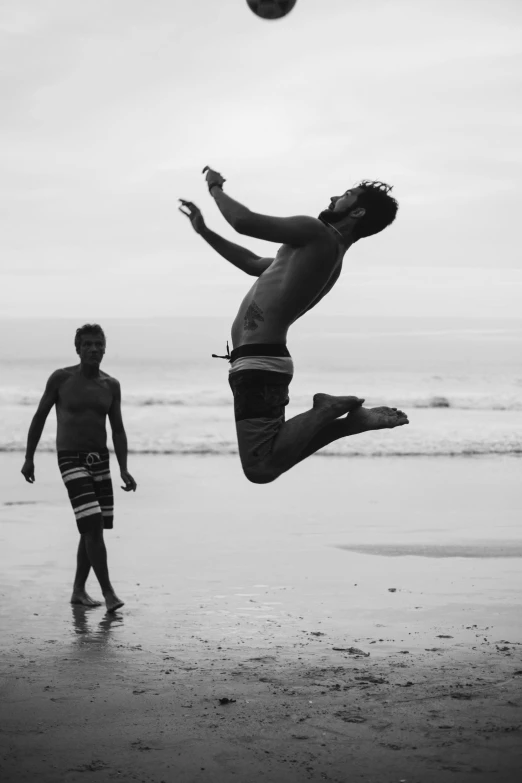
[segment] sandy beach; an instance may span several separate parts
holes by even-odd
[[[520,620],[522,536],[518,522],[520,507],[520,459],[516,457],[434,458],[312,458],[270,486],[254,486],[244,480],[236,457],[130,456],[129,467],[139,484],[135,496],[116,491],[115,530],[106,535],[113,583],[126,604],[114,617],[68,604],[78,535],[53,455],[37,455],[35,486],[22,482],[19,454],[2,454],[0,522],[2,691],[0,721],[2,780],[8,783],[70,781],[291,781],[371,781],[375,783],[517,780],[522,760],[522,630]],[[87,588],[95,598],[100,591],[92,575]]]

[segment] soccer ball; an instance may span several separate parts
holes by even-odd
[[[248,5],[252,12],[261,18],[270,20],[284,17],[291,11],[298,0],[247,0]]]

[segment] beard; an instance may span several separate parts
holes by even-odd
[[[350,209],[345,211],[340,212],[336,212],[330,209],[322,210],[318,216],[319,220],[332,225],[339,223],[345,219],[350,213],[353,208],[354,207],[350,207]]]

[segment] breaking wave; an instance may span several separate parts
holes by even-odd
[[[393,399],[393,404],[400,407],[425,409],[446,408],[465,410],[509,410],[518,411],[522,410],[522,393],[515,391],[501,393],[481,392],[474,393],[468,392],[429,395],[398,393],[394,390],[389,392],[383,391],[375,401],[375,404],[383,404],[382,400]],[[124,406],[140,408],[179,407],[203,408],[214,407],[231,407],[232,403],[231,394],[219,392],[212,389],[204,390],[199,389],[195,390],[188,389],[181,392],[162,391],[158,392],[125,394]],[[41,393],[20,393],[11,389],[0,389],[0,406],[36,407],[41,397]],[[299,394],[292,390],[291,399],[293,405],[300,407],[310,407],[310,394]],[[367,396],[367,404],[374,404]]]
[[[316,455],[323,458],[346,458],[361,457],[370,458],[393,457],[469,457],[491,455],[522,456],[522,442],[471,442],[455,443],[427,442],[423,444],[391,442],[385,444],[369,442],[358,445],[347,445],[343,441],[339,445],[333,444]],[[237,446],[234,442],[208,443],[187,443],[179,442],[167,445],[163,444],[136,444],[129,449],[129,454],[167,456],[202,456],[209,457],[237,455]],[[0,453],[25,453],[25,443],[20,441],[0,444]],[[55,445],[51,442],[44,442],[39,445],[38,452],[55,453]]]

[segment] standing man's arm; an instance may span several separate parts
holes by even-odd
[[[195,204],[179,198],[182,206],[178,209],[188,217],[194,230],[218,253],[233,265],[250,275],[258,277],[272,264],[274,258],[262,258],[251,251],[224,238],[209,229],[205,223],[201,212]]]
[[[123,424],[121,408],[121,388],[119,383],[116,379],[112,379],[111,384],[113,395],[113,401],[108,414],[112,430],[113,442],[115,452],[120,468],[120,475],[125,484],[122,488],[126,491],[136,491],[137,484],[127,469],[127,458],[128,450],[126,433]]]
[[[49,413],[58,400],[58,390],[65,377],[65,370],[56,370],[48,379],[45,390],[29,428],[25,458],[25,461],[21,471],[27,482],[34,483],[35,479],[34,466],[34,455],[39,442]]]

